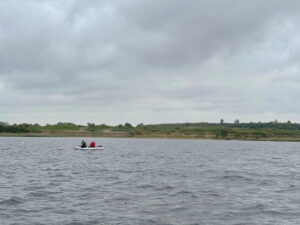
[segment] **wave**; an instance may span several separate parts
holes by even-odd
[[[11,197],[11,198],[4,200],[0,201],[0,205],[13,205],[11,206],[15,205],[18,205],[23,203],[24,201],[24,200],[18,197]]]
[[[154,188],[154,186],[149,184],[144,184],[136,186],[136,188],[140,188],[145,189]]]

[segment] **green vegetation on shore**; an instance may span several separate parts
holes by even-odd
[[[92,123],[88,123],[87,126],[77,125],[73,123],[66,123],[48,124],[44,126],[37,124],[26,124],[28,123],[10,125],[10,124],[4,122],[0,122],[0,136],[65,136],[118,137],[171,138],[191,138],[214,139],[225,139],[248,140],[260,140],[293,141],[300,141],[300,124],[288,122],[282,123],[275,121],[273,122],[241,123],[237,120],[233,123],[224,123],[221,119],[220,123],[191,123],[163,124],[149,125],[139,124],[135,127],[129,123],[122,124],[115,126],[111,126],[103,124],[97,125]]]

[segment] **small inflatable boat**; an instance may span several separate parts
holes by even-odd
[[[85,147],[83,148],[79,146],[75,146],[75,149],[78,150],[104,150],[104,147],[103,146],[89,147]]]

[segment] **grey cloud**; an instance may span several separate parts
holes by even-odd
[[[245,46],[254,44],[263,36],[263,29],[275,16],[279,16],[289,12],[297,12],[292,6],[282,1],[272,1],[271,5],[269,1],[253,1],[249,2],[239,1],[224,1],[216,3],[216,1],[164,1],[161,5],[159,1],[150,1],[146,3],[135,1],[137,7],[129,7],[126,16],[128,16],[133,26],[138,27],[137,38],[141,37],[141,41],[130,47],[136,51],[136,54],[147,63],[155,61],[151,65],[153,66],[161,64],[168,66],[175,66],[185,64],[191,61],[195,63],[201,62],[217,52],[222,50],[237,51],[242,51]],[[145,49],[144,45],[149,43],[149,48]]]
[[[113,111],[141,114],[137,118],[147,117],[144,121],[150,121],[148,116],[162,110],[172,112],[186,111],[187,118],[197,112],[207,115],[209,112],[228,113],[284,113],[274,103],[278,96],[297,96],[298,89],[294,88],[292,92],[285,91],[289,86],[279,84],[289,82],[298,82],[297,76],[299,71],[298,60],[299,44],[297,27],[300,3],[291,0],[257,1],[246,1],[228,0],[222,1],[200,0],[184,1],[180,0],[152,1],[127,0],[121,1],[61,1],[35,0],[21,1],[13,0],[0,2],[0,105],[8,111],[12,106],[7,99],[17,102],[21,110],[29,107],[37,109],[51,107],[58,117],[63,112],[80,105],[98,110],[103,109],[109,114]],[[288,107],[292,102],[285,100],[287,109],[297,114],[298,108]],[[295,68],[292,75],[286,74],[291,68]],[[285,37],[282,31],[290,35]],[[182,118],[177,117],[180,122]]]

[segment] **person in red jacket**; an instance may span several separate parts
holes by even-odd
[[[89,147],[93,148],[97,147],[96,146],[95,142],[91,142]]]

